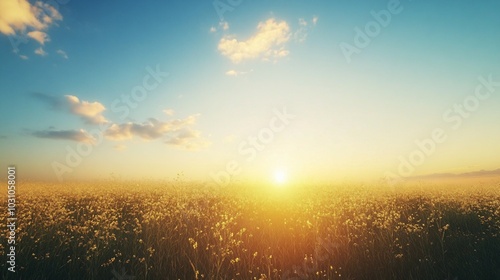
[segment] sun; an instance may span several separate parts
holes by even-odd
[[[281,169],[274,171],[274,182],[278,185],[284,185],[287,181],[287,174],[285,170]]]

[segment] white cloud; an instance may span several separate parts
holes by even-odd
[[[20,55],[19,57],[24,60],[27,60],[28,58],[28,56],[24,55]]]
[[[260,22],[257,27],[257,33],[245,41],[241,41],[231,36],[225,36],[219,41],[218,50],[225,56],[231,59],[231,62],[238,63],[244,60],[259,58],[261,57],[268,60],[272,58],[282,57],[288,55],[289,51],[285,49],[285,43],[290,39],[290,28],[286,21],[277,22],[273,17],[264,22]]]
[[[299,18],[299,28],[293,33],[294,40],[300,43],[304,42],[307,39],[308,31],[317,24],[318,18],[317,16],[314,16],[309,24],[305,19],[301,18]]]
[[[193,150],[205,147],[210,143],[201,137],[201,132],[191,128],[196,122],[199,115],[193,115],[183,119],[178,119],[164,122],[151,118],[148,122],[142,123],[135,123],[131,122],[120,124],[113,124],[106,130],[104,134],[107,139],[115,141],[120,141],[132,139],[134,137],[138,137],[144,140],[153,140],[163,138],[165,139],[165,143],[185,149]]]
[[[60,49],[55,52],[57,53],[63,57],[64,59],[68,59],[68,56],[65,51],[64,51]]]
[[[229,30],[229,23],[226,21],[220,21],[219,23],[219,27],[223,30],[225,31]],[[217,32],[218,29],[215,27],[213,25],[210,29],[210,32],[213,33]]]
[[[166,109],[162,111],[168,116],[173,116],[175,112],[173,109]]]
[[[45,56],[48,54],[42,49],[44,48],[40,47],[33,52],[36,54],[41,56]]]
[[[294,40],[300,43],[304,42],[306,40],[307,36],[307,29],[303,28],[299,28],[294,34]]]
[[[81,116],[87,123],[93,124],[106,123],[108,122],[102,113],[106,109],[101,103],[97,102],[90,102],[81,100],[77,97],[72,95],[64,95],[68,106],[71,113]]]
[[[27,33],[27,36],[37,41],[42,45],[46,44],[44,43],[51,40],[49,38],[47,33],[40,31],[36,30]]]

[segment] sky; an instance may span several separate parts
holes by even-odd
[[[500,37],[498,33],[500,2],[496,1],[318,1],[257,1],[240,0],[200,1],[55,1],[0,0],[0,86],[1,104],[0,157],[4,169],[13,164],[24,179],[63,181],[113,178],[141,180],[181,178],[214,182],[221,185],[237,182],[265,182],[271,180],[297,182],[346,182],[417,176],[440,173],[463,173],[500,168]]]

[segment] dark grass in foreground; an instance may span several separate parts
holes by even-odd
[[[15,274],[9,273],[3,260],[0,278],[6,279],[280,279],[500,279],[500,190],[498,186],[480,187],[398,186],[292,187],[281,189],[247,186],[234,186],[218,189],[186,184],[87,183],[68,185],[56,185],[21,182],[18,187],[18,251]],[[0,250],[5,259],[5,242],[2,242]]]

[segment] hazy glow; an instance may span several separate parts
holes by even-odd
[[[275,170],[274,176],[274,180],[276,184],[281,185],[285,184],[287,181],[287,174],[285,170],[281,169],[280,169],[276,171]]]

